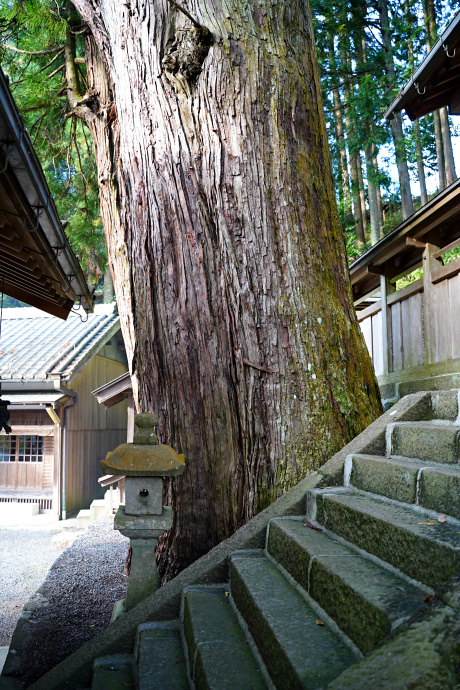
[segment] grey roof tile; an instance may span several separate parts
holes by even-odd
[[[4,310],[1,328],[0,351],[0,380],[15,379],[33,380],[46,378],[50,375],[60,373],[63,379],[70,377],[87,353],[97,349],[109,331],[113,331],[113,327],[120,324],[118,314],[113,312],[111,305],[102,305],[95,308],[95,313],[89,314],[87,322],[82,322],[78,315],[70,314],[66,321],[48,315],[36,309],[29,308]]]

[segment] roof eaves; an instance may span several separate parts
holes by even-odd
[[[368,265],[389,245],[399,236],[401,236],[409,232],[425,214],[430,213],[439,203],[444,201],[446,197],[457,192],[460,188],[460,178],[451,185],[437,195],[426,204],[380,240],[350,265],[349,268],[350,276],[359,270]]]
[[[81,298],[83,306],[88,310],[92,311],[94,304],[92,295],[87,284],[78,260],[75,255],[64,232],[51,194],[42,169],[9,88],[7,79],[0,68],[0,112],[7,122],[12,141],[7,143],[10,147],[8,162],[20,182],[25,176],[31,184],[34,192],[27,190],[28,185],[24,185],[24,191],[31,207],[37,208],[36,215],[41,211],[37,231],[40,227],[49,246],[51,256],[53,256],[53,248],[60,250],[59,256],[56,260],[56,264],[69,283],[72,291],[75,295]],[[12,155],[14,149],[16,156]]]
[[[132,386],[131,379],[129,372],[127,372],[94,390],[90,393],[97,396],[100,393],[110,390],[110,388],[120,385],[126,384],[126,388]]]
[[[77,376],[88,362],[89,360],[93,358],[104,344],[120,330],[120,319],[117,313],[116,315],[112,315],[115,320],[112,322],[106,323],[106,325],[98,334],[95,340],[91,344],[90,348],[79,358],[80,353],[76,353],[76,356],[74,360],[66,366],[65,370],[60,372],[62,378],[68,384]]]
[[[453,19],[421,63],[409,81],[401,89],[397,97],[390,106],[384,113],[384,118],[390,120],[394,118],[397,112],[400,112],[405,106],[409,92],[419,81],[423,81],[425,71],[432,69],[434,61],[444,58],[444,45],[446,45],[449,39],[456,38],[459,31],[460,33],[460,11]]]

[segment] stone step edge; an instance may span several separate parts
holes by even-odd
[[[288,685],[280,679],[286,675],[291,676],[292,687],[307,687],[303,673],[309,673],[308,658],[315,655],[316,649],[324,661],[327,647],[337,663],[352,666],[363,657],[361,652],[346,644],[340,630],[337,636],[337,627],[326,622],[331,619],[320,609],[321,617],[324,613],[324,619],[317,619],[318,613],[294,583],[264,554],[258,559],[262,566],[259,573],[254,573],[248,565],[248,560],[241,551],[233,556],[231,564],[231,578],[235,575],[238,581],[237,587],[242,595],[242,606],[241,615],[247,617],[248,625],[254,624],[255,637],[261,645],[261,652],[265,657],[276,687],[279,679],[282,688]],[[294,629],[299,628],[300,637],[296,636],[286,621],[283,623],[278,616],[273,616],[271,597],[258,588],[259,576],[277,590],[279,585],[286,595],[287,603],[283,596],[280,600],[284,612],[287,604],[290,609],[293,604],[296,611],[304,607],[303,614],[294,621]],[[325,643],[317,645],[318,630],[325,631],[318,634],[326,636]],[[317,679],[314,688],[324,688],[327,683],[318,684]],[[318,624],[325,623],[324,627],[318,628],[314,625],[315,618]],[[272,662],[280,652],[281,656],[279,663]],[[265,646],[266,636],[270,639],[270,647]],[[277,591],[277,599],[282,593]],[[299,656],[299,642],[301,647]]]
[[[244,633],[246,641],[255,660],[258,665],[267,688],[267,690],[277,690],[269,674],[265,664],[256,644],[249,630],[246,622],[237,607],[230,590],[229,600],[232,608],[237,618],[239,624]]]
[[[311,597],[308,593],[290,574],[265,548],[263,552],[265,558],[272,563],[288,582],[293,589],[299,594],[311,609],[315,612],[319,619],[323,621],[341,640],[344,644],[352,653],[356,657],[356,661],[360,660],[363,656],[363,654],[350,638],[343,632],[337,624],[321,606],[316,600]],[[248,552],[242,551],[235,552],[232,556],[246,553]],[[237,612],[237,615],[241,615],[236,607],[232,599],[232,604]],[[293,516],[281,519],[292,519]],[[267,534],[268,536],[269,525],[267,528]],[[303,521],[303,518],[298,519]]]
[[[313,525],[321,529],[325,535],[352,550],[393,574],[413,586],[417,586],[427,594],[434,594],[435,590],[427,585],[409,576],[405,573],[394,566],[375,555],[368,552],[361,548],[320,524],[309,512],[309,505],[307,501],[307,510],[306,519]],[[349,491],[346,493],[363,495],[365,494],[372,498],[383,498],[379,496],[361,491]],[[409,508],[418,507],[400,503],[387,498],[387,502],[395,505],[404,506]],[[420,507],[420,512],[429,513],[435,512]],[[286,516],[281,519],[293,519],[293,516]],[[324,493],[330,494],[335,492],[325,491]],[[304,520],[303,516],[295,519]],[[322,492],[319,489],[317,493]]]
[[[180,626],[180,636],[185,658],[187,677],[191,690],[195,690],[195,685],[192,674],[192,665],[190,657],[189,649],[185,634],[184,618],[185,598],[186,592],[191,591],[200,591],[207,590],[211,592],[214,591],[222,591],[223,587],[226,591],[230,591],[230,584],[228,583],[217,584],[213,583],[200,585],[201,584],[192,584],[184,587],[181,594],[179,618]],[[193,660],[193,668],[196,660],[196,650],[195,653],[195,657]]]
[[[450,430],[457,429],[460,433],[460,426],[457,419],[453,422],[448,420],[447,424],[442,420],[416,421],[410,422],[398,421],[389,423],[386,428],[385,435],[385,457],[391,457],[393,446],[393,432],[396,427],[403,427],[407,428],[411,427],[420,428],[434,427],[440,429]]]
[[[258,664],[265,683],[268,690],[277,690],[268,672],[255,642],[249,630],[246,622],[237,608],[232,595],[230,583],[224,583],[220,585],[211,584],[207,585],[192,585],[184,588],[183,593],[186,591],[220,590],[224,587],[229,593],[228,596],[229,602],[245,635],[245,638],[257,664]],[[181,638],[184,645],[184,650],[186,650],[186,659],[188,678],[192,688],[195,686],[191,680],[190,667],[190,662],[187,645],[184,632],[184,593],[181,602]],[[250,549],[246,550],[238,550],[230,554],[230,559],[234,554],[243,553],[249,553],[254,554],[263,553],[262,549]]]
[[[190,679],[187,661],[188,661],[188,655],[184,646],[183,626],[181,620],[177,619],[172,620],[158,621],[151,621],[142,623],[138,625],[136,632],[132,657],[133,659],[133,669],[137,684],[138,682],[139,654],[140,634],[145,630],[160,629],[175,630],[179,630],[181,642],[184,650],[184,655],[186,659],[187,679],[190,685]],[[193,683],[189,686],[193,689]]]
[[[309,533],[308,525],[303,524],[305,519],[295,518],[288,521],[284,519],[270,521],[270,536],[272,528],[276,527],[277,539],[274,552],[269,551],[267,556],[290,582],[296,583],[299,592],[315,610],[315,606],[322,610],[322,604],[328,605],[328,598],[324,600],[320,582],[327,582],[333,578],[342,594],[336,601],[335,613],[326,609],[324,615],[332,620],[333,624],[339,628],[334,631],[341,636],[346,644],[347,638],[366,656],[375,645],[380,645],[388,635],[392,634],[412,616],[414,611],[423,606],[423,601],[427,594],[431,595],[432,591],[427,592],[427,587],[406,576],[403,578],[397,570],[346,541],[346,540],[319,525],[320,535]],[[371,643],[368,635],[363,636],[363,631],[368,625],[374,629],[374,611],[386,621],[387,630]],[[297,559],[291,562],[306,564],[308,559],[308,568],[299,570],[301,581],[297,581],[297,572],[285,569],[283,557],[292,558],[292,548],[296,549]],[[366,612],[366,616],[341,617],[343,610],[354,611],[354,607],[349,598],[363,602]],[[395,594],[391,597],[375,596],[378,591],[388,587],[403,590],[403,596]],[[358,559],[361,582],[358,586],[349,567],[349,563],[356,563]],[[320,577],[317,572],[311,588],[311,573],[316,561],[320,563]],[[315,544],[317,538],[321,540],[319,549]],[[377,584],[377,590],[371,583]],[[315,583],[319,588],[315,592]],[[287,541],[282,546],[284,537]]]
[[[191,689],[195,690],[195,685],[191,674],[190,663],[190,659],[187,642],[185,637],[184,622],[184,617],[185,593],[188,591],[222,591],[222,588],[228,592],[228,598],[232,609],[236,616],[255,661],[258,665],[262,676],[268,690],[276,690],[255,642],[245,622],[236,606],[231,593],[231,587],[230,583],[224,583],[222,584],[196,584],[185,587],[182,592],[180,614],[180,633],[186,662],[187,676]],[[262,550],[251,549],[250,553],[256,553]]]
[[[398,502],[402,505],[408,505],[412,507],[419,507],[427,511],[437,512],[429,508],[420,505],[419,501],[420,499],[419,490],[423,475],[426,470],[431,472],[432,476],[445,478],[458,476],[460,479],[460,465],[444,463],[438,463],[433,461],[423,460],[394,455],[385,457],[373,455],[356,453],[347,456],[344,463],[343,482],[344,487],[358,492],[371,493],[354,485],[352,481],[352,477],[355,459],[359,460],[363,459],[367,462],[374,463],[377,474],[380,466],[388,462],[389,466],[400,469],[406,468],[416,473],[414,502],[409,504],[402,502]],[[382,499],[386,499],[392,501],[396,500],[382,494],[378,494]],[[456,516],[448,515],[454,520],[458,519]]]
[[[434,510],[413,504],[404,503],[379,494],[375,494],[361,489],[357,489],[351,486],[342,486],[338,487],[313,489],[307,491],[306,498],[306,516],[308,520],[325,530],[323,526],[316,523],[316,497],[314,501],[314,509],[311,497],[319,495],[335,495],[346,494],[370,498],[369,499],[397,507],[401,507],[421,514],[427,515],[432,519],[437,520],[439,512]],[[445,513],[446,522],[460,530],[460,519],[453,517]]]
[[[414,458],[397,455],[382,456],[360,453],[354,453],[347,456],[344,463],[344,480],[343,487],[354,487],[349,483],[351,474],[353,458],[364,458],[370,460],[374,460],[378,463],[382,463],[388,460],[391,462],[404,464],[405,463],[409,464],[411,463],[423,466],[423,468],[437,470],[441,473],[446,473],[450,472],[460,474],[460,465],[445,463],[441,463],[429,460],[422,460],[419,458]]]

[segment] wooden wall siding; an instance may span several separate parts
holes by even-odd
[[[361,329],[370,355],[373,363],[374,363],[373,351],[372,338],[372,317],[367,317],[369,318],[363,319],[360,323]]]
[[[383,373],[383,359],[382,336],[382,316],[380,311],[375,314],[363,319],[360,323],[363,334],[373,363],[376,374],[379,375]]]
[[[373,361],[375,372],[377,376],[383,374],[383,358],[382,335],[382,316],[381,311],[371,317],[372,321],[373,354]]]
[[[452,347],[452,359],[460,358],[460,274],[449,280],[449,298],[451,317]]]
[[[454,271],[447,271],[448,265],[440,268],[445,272],[444,277],[440,276],[439,262],[430,260],[429,254],[437,249],[431,245],[427,245],[425,252],[427,259],[425,266],[433,266],[432,272],[416,283],[397,293],[390,294],[387,299],[388,333],[385,343],[381,326],[382,306],[380,301],[357,315],[378,377],[384,375],[383,364],[386,347],[388,350],[389,374],[402,373],[421,367],[444,364],[452,360],[460,360],[460,273],[453,275]],[[423,376],[434,374],[427,369]]]
[[[16,462],[0,463],[0,491],[10,490],[27,491],[43,491],[48,492],[52,490],[53,486],[54,452],[54,435],[48,435],[44,437],[43,449],[44,453],[43,462],[35,462],[31,463],[21,462]],[[18,433],[17,429],[13,425],[12,430],[13,434]],[[46,412],[45,414],[49,423],[49,418]],[[21,416],[21,422],[25,421]],[[24,428],[21,423],[21,431]]]
[[[33,410],[29,411],[23,410],[15,410],[11,412],[9,423],[11,426],[38,425],[51,426],[53,423],[46,410]],[[8,400],[8,393],[3,391],[2,396]]]
[[[433,287],[436,303],[436,325],[435,330],[436,336],[434,352],[434,362],[441,362],[460,357],[460,274],[455,277],[436,283]]]
[[[42,490],[49,492],[53,490],[54,461],[54,432],[53,435],[47,436],[44,439],[44,452],[43,469]]]
[[[116,378],[126,372],[127,368],[124,364],[96,355],[84,369],[70,384],[71,389],[77,393],[79,400],[76,406],[68,410],[67,429],[67,466],[66,489],[66,509],[68,514],[82,508],[88,508],[93,499],[101,497],[105,491],[100,489],[97,480],[101,475],[100,461],[104,458],[108,451],[112,450],[118,445],[126,441],[127,415],[128,402],[124,401],[113,407],[108,409],[98,403],[91,391]]]

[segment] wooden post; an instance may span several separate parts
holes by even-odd
[[[60,515],[61,505],[61,463],[62,457],[61,450],[61,428],[59,424],[54,424],[54,448],[53,471],[53,498],[52,509],[54,515]]]
[[[380,280],[381,284],[381,302],[382,324],[382,346],[383,368],[383,374],[387,376],[391,369],[392,357],[392,346],[391,327],[390,310],[387,304],[387,299],[389,295],[396,291],[396,287],[390,281],[388,277],[388,270],[386,266],[385,271]]]
[[[132,444],[135,431],[135,427],[134,418],[136,413],[135,408],[134,399],[132,393],[131,393],[128,399],[127,422],[127,442]]]
[[[423,270],[424,292],[424,324],[425,346],[425,360],[426,364],[431,364],[435,362],[436,358],[436,298],[433,285],[431,281],[431,272],[440,265],[440,261],[432,256],[440,247],[427,242],[423,255]]]

